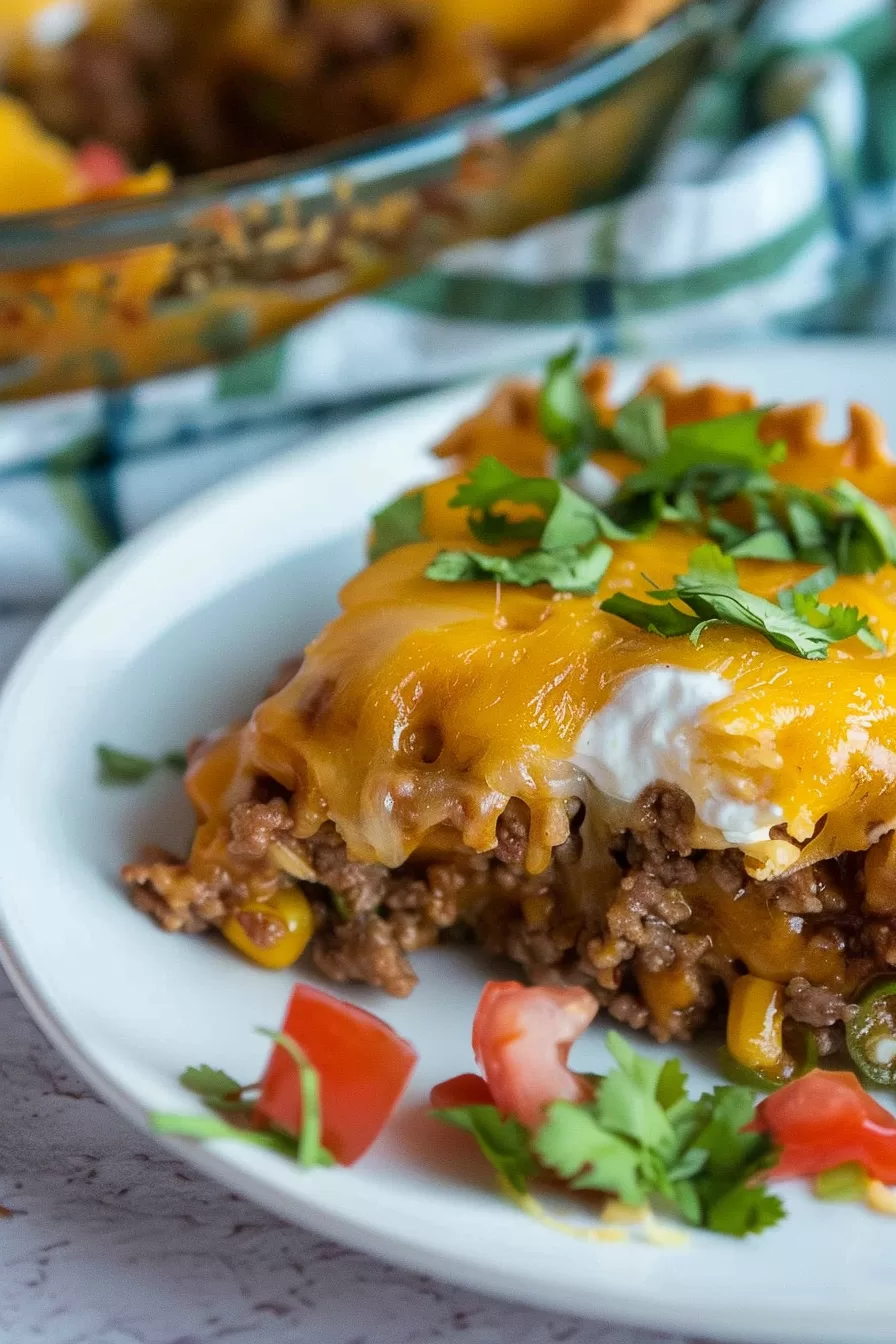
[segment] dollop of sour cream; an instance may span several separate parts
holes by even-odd
[[[578,738],[572,762],[608,797],[630,802],[657,780],[679,787],[692,798],[699,820],[721,831],[727,843],[740,846],[768,839],[770,827],[781,819],[781,809],[776,804],[743,802],[726,784],[724,774],[698,758],[697,724],[707,708],[731,694],[731,684],[719,675],[665,664],[644,668],[631,674],[609,702],[588,721]]]

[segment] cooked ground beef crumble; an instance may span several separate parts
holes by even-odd
[[[523,866],[528,835],[528,809],[513,799],[498,822],[496,847],[488,853],[457,852],[434,862],[408,862],[398,869],[351,860],[332,821],[307,840],[293,838],[288,803],[278,795],[236,805],[230,816],[229,853],[243,861],[262,863],[273,840],[287,847],[315,877],[305,885],[316,923],[310,954],[321,973],[334,981],[367,983],[399,997],[410,995],[418,980],[406,954],[442,941],[447,933],[473,939],[491,953],[511,959],[534,984],[585,984],[614,1018],[635,1028],[647,1027],[658,1040],[689,1039],[724,996],[722,992],[745,967],[715,945],[712,934],[698,925],[691,893],[709,882],[720,898],[736,901],[757,897],[808,927],[813,939],[844,946],[851,958],[867,959],[869,971],[884,962],[893,934],[862,912],[861,863],[853,856],[810,867],[783,878],[760,884],[746,875],[739,850],[691,851],[694,805],[682,791],[659,783],[641,794],[628,830],[608,838],[612,878],[605,897],[583,900],[575,884],[584,848],[584,807],[574,799],[569,806],[570,832],[542,873],[532,875]],[[222,868],[211,881],[198,881],[177,859],[157,851],[123,870],[135,903],[169,930],[193,932],[218,924],[248,899],[247,887]],[[786,986],[786,1015],[814,1032],[823,1054],[835,1049],[853,1008],[841,995],[797,975]],[[686,1005],[659,1016],[638,980],[642,973],[674,973],[686,989]]]

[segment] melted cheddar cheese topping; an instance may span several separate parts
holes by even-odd
[[[614,556],[595,595],[586,597],[482,582],[442,583],[423,574],[439,548],[470,541],[464,510],[449,507],[459,477],[453,476],[424,491],[424,542],[406,545],[380,558],[348,583],[341,594],[342,612],[310,646],[296,676],[255,710],[249,723],[198,755],[187,782],[201,822],[192,858],[193,871],[226,861],[226,815],[264,774],[292,793],[296,836],[309,837],[328,819],[334,822],[354,859],[396,867],[413,855],[495,847],[497,821],[511,798],[523,799],[531,812],[527,868],[538,873],[569,832],[567,800],[586,797],[589,786],[572,760],[581,731],[634,672],[657,664],[715,674],[730,683],[730,694],[706,708],[695,727],[694,770],[733,800],[760,803],[781,819],[770,835],[743,846],[750,874],[765,879],[850,850],[864,850],[896,821],[896,568],[836,580],[825,600],[857,605],[887,648],[877,652],[854,638],[832,646],[825,661],[807,661],[777,650],[756,632],[722,624],[707,627],[696,644],[643,631],[599,609],[602,600],[620,590],[642,598],[652,587],[668,588],[685,568],[696,539],[679,528],[663,527],[647,539],[614,544]],[[826,445],[818,438],[819,407],[795,407],[769,412],[761,436],[786,440],[790,453],[776,475],[817,489],[845,476],[885,504],[896,501],[896,470],[887,455],[881,426],[872,413],[854,407],[845,441]],[[461,469],[489,453],[526,473],[541,474],[548,467],[549,449],[537,430],[532,389],[511,384],[439,449]],[[684,390],[662,369],[645,386],[663,397],[669,425],[724,414],[753,405],[750,395],[712,387]],[[796,563],[740,561],[740,586],[771,600],[814,568]],[[600,364],[588,376],[588,389],[604,422],[611,420],[608,369]],[[724,835],[698,823],[693,842],[703,848],[725,848]],[[614,454],[598,454],[598,464],[621,478],[633,465]]]

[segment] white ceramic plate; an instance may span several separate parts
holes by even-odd
[[[216,490],[154,527],[109,560],[58,609],[19,662],[0,701],[0,928],[5,966],[40,1026],[100,1093],[139,1124],[147,1109],[189,1110],[192,1102],[175,1081],[185,1064],[208,1061],[248,1080],[257,1076],[268,1047],[252,1027],[278,1024],[294,976],[257,971],[216,940],[166,936],[130,907],[116,883],[117,867],[146,840],[183,848],[190,823],[175,780],[159,778],[140,790],[100,790],[93,781],[93,746],[99,739],[154,754],[250,709],[278,659],[300,648],[334,610],[336,589],[361,561],[363,530],[371,510],[436,469],[426,449],[481,400],[482,388],[446,392],[367,418]],[[472,1011],[487,969],[472,953],[442,951],[420,955],[421,986],[406,1003],[363,991],[351,997],[380,1013],[415,1043],[422,1057],[405,1106],[371,1154],[356,1169],[304,1173],[277,1156],[233,1143],[171,1145],[203,1169],[282,1215],[377,1255],[483,1290],[551,1308],[730,1339],[858,1344],[894,1338],[896,1224],[858,1208],[818,1204],[800,1190],[788,1190],[789,1219],[747,1244],[699,1233],[682,1252],[637,1243],[587,1245],[546,1230],[499,1199],[464,1136],[438,1128],[421,1110],[431,1084],[472,1066],[469,1039]],[[788,346],[683,359],[684,374],[755,387],[763,399],[828,398],[838,429],[848,400],[869,401],[896,431],[896,347],[879,343]],[[583,1068],[599,1069],[604,1058],[599,1027],[576,1056]],[[618,378],[626,392],[640,368],[625,362]],[[689,1053],[698,1081],[709,1082],[696,1050]]]

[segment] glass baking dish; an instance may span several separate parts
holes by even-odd
[[[476,238],[501,236],[616,193],[634,178],[714,40],[748,9],[748,0],[696,0],[626,45],[568,63],[528,88],[426,121],[328,147],[183,180],[170,193],[0,218],[0,399],[24,398],[95,385],[111,387],[239,355],[327,306],[416,271],[440,248]]]

